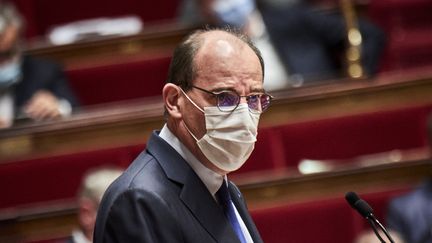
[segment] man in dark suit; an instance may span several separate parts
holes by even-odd
[[[404,239],[396,242],[399,243],[432,243],[432,178],[430,175],[418,186],[408,193],[392,199],[389,203],[387,211],[386,220],[387,227],[398,234]],[[432,151],[432,112],[427,119],[427,136],[429,143],[429,150]]]
[[[432,178],[429,178],[417,188],[408,194],[397,197],[390,201],[388,209],[386,222],[389,229],[398,233],[403,238],[403,242],[410,243],[428,243],[432,242]]]
[[[0,4],[0,127],[10,127],[16,118],[29,118],[33,120],[53,119],[70,115],[73,107],[78,105],[75,97],[69,87],[65,76],[60,66],[53,62],[32,57],[22,54],[20,42],[20,37],[23,23],[21,17],[12,4],[2,1]]]
[[[165,106],[167,123],[160,132],[154,132],[147,143],[147,147],[121,176],[108,188],[100,205],[95,228],[94,242],[230,242],[263,242],[248,212],[244,199],[236,186],[227,179],[227,174],[241,167],[253,150],[256,139],[259,116],[270,104],[271,98],[263,89],[264,65],[259,51],[247,38],[236,33],[222,30],[210,30],[193,32],[175,49],[168,77],[168,82],[163,89],[163,98]]]
[[[343,77],[343,50],[346,50],[347,33],[346,31],[346,21],[339,11],[327,11],[316,6],[311,1],[299,0],[280,1],[276,0],[260,0],[260,8],[265,24],[268,28],[269,34],[275,47],[279,54],[289,73],[307,81],[311,83],[330,79]],[[361,35],[361,61],[366,76],[372,76],[377,73],[380,59],[386,43],[386,37],[383,31],[373,23],[364,18],[360,17],[357,20],[358,28]]]
[[[179,10],[179,20],[186,24],[199,26],[203,25],[220,26],[229,26],[240,29],[250,36],[260,48],[267,65],[265,86],[270,89],[279,89],[317,83],[332,79],[345,77],[344,64],[346,60],[342,58],[347,47],[346,43],[347,39],[346,20],[338,11],[328,11],[320,9],[309,1],[301,0],[182,0]],[[363,18],[358,18],[358,27],[361,34],[361,49],[360,53],[362,65],[365,76],[374,76],[377,72],[380,59],[385,46],[385,34],[377,26]]]
[[[78,220],[78,227],[71,232],[71,236],[64,240],[58,241],[58,243],[87,243],[92,242],[97,210],[102,197],[105,191],[110,184],[122,173],[122,169],[111,167],[102,167],[98,168],[94,168],[86,172],[83,177],[81,183],[77,196],[78,214],[77,212]]]

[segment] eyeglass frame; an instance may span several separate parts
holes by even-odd
[[[271,104],[271,102],[274,98],[273,96],[267,93],[260,92],[248,95],[239,95],[236,91],[232,90],[224,90],[216,92],[210,91],[199,87],[194,85],[189,86],[204,92],[212,95],[216,97],[217,101],[216,105],[220,111],[227,112],[231,112],[235,110],[239,105],[243,96],[248,101],[251,96],[258,95],[264,95],[268,96],[269,100],[269,104],[265,110],[260,111],[250,108],[248,103],[249,112],[250,111],[256,113],[262,113],[266,111]],[[218,96],[223,93],[229,93],[227,92],[236,94],[239,98],[237,103],[232,110],[225,110],[219,106],[219,100]],[[261,99],[260,104],[262,110],[262,108]]]

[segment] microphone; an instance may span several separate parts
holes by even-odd
[[[347,192],[345,196],[346,199],[351,206],[352,207],[358,211],[361,215],[367,219],[369,218],[373,218],[374,217],[373,212],[373,210],[367,202],[362,199],[361,200],[355,192]]]
[[[378,225],[379,226],[381,230],[386,236],[391,243],[394,243],[394,241],[388,232],[385,228],[378,220],[375,216],[374,216],[372,207],[365,201],[358,196],[355,192],[348,192],[345,194],[345,198],[350,205],[352,207],[362,216],[367,219],[373,230],[375,234],[382,243],[385,243],[381,236],[378,232],[376,225]]]

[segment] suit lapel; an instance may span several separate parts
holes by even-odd
[[[194,215],[201,224],[217,242],[240,242],[229,222],[226,218],[221,208],[213,198],[208,190],[195,173],[191,171],[185,183],[180,196],[181,199]]]
[[[219,206],[203,183],[187,163],[172,147],[157,135],[157,133],[153,133],[152,137],[149,140],[147,147],[148,152],[154,156],[159,163],[169,179],[173,180],[184,185],[183,186],[179,196],[181,200],[207,232],[218,242],[226,242],[239,243],[239,240],[227,219],[226,219],[222,210]]]

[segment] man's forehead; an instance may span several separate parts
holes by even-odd
[[[227,50],[235,51],[243,48],[248,45],[247,44],[237,36],[234,34],[225,31],[220,30],[216,30],[212,31],[209,31],[201,34],[200,38],[202,41],[202,45],[200,49],[206,50],[204,49],[210,48],[210,50],[217,51],[215,50],[224,51],[229,51]]]
[[[244,42],[231,34],[219,31],[223,34],[206,35],[207,37],[203,41],[201,46],[195,56],[194,61],[197,65],[214,61],[215,62],[225,61],[228,59],[236,58],[240,58],[248,54],[251,55],[256,56],[253,50]]]
[[[213,31],[201,34],[202,44],[195,56],[194,62],[196,78],[209,81],[210,77],[218,76],[217,80],[225,80],[224,83],[234,83],[235,79],[228,81],[234,76],[241,79],[258,81],[262,85],[262,69],[257,55],[249,45],[234,35],[230,33],[222,31]]]
[[[227,57],[227,58],[235,52],[233,45],[226,40],[216,40],[214,44],[214,51],[218,53],[221,57]]]

